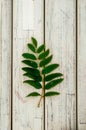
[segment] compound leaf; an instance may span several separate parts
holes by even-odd
[[[46,67],[42,70],[42,74],[47,74],[53,71],[54,70],[58,67],[59,67],[59,64],[52,64]]]
[[[24,53],[21,55],[25,58],[22,62],[26,65],[28,66],[22,68],[22,69],[25,73],[22,75],[28,77],[26,78],[28,79],[23,82],[29,85],[27,86],[31,86],[35,88],[36,89],[41,89],[43,91],[42,85],[44,84],[45,91],[46,90],[47,90],[51,89],[62,82],[64,80],[62,76],[64,75],[60,73],[50,73],[54,70],[59,67],[59,64],[48,64],[50,63],[52,59],[52,55],[48,55],[50,54],[50,50],[49,49],[45,50],[45,44],[41,44],[38,48],[38,43],[36,39],[33,37],[31,37],[31,41],[33,42],[27,44],[28,48],[31,52]],[[48,97],[49,96],[53,96],[58,95],[61,93],[54,91],[48,91],[47,93],[46,91],[44,96]],[[39,96],[43,96],[38,92],[33,92],[29,93],[26,97],[27,97],[34,96],[32,97]],[[39,99],[38,106],[40,106],[40,101]]]
[[[45,89],[50,89],[61,83],[63,80],[63,78],[61,78],[51,81],[45,85]]]
[[[37,92],[33,92],[29,94],[25,97],[35,96],[39,96],[41,95]]]
[[[36,56],[32,54],[28,53],[23,53],[22,56],[27,59],[29,59],[36,60]]]
[[[32,86],[37,89],[43,88],[42,87],[40,83],[33,80],[25,80],[24,83],[26,83]]]
[[[45,96],[55,96],[61,94],[59,92],[49,91],[51,92],[47,92],[46,91]]]

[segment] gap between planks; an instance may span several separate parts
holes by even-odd
[[[11,0],[11,130],[13,130],[13,0]]]
[[[46,18],[45,13],[45,0],[43,0],[43,42],[45,45],[45,16]],[[45,120],[45,114],[46,116],[45,109],[45,97],[44,95],[43,105],[43,117],[44,115],[43,119],[44,117],[43,124],[43,130],[45,130],[45,125],[46,127]],[[45,88],[44,90],[44,94],[45,94]],[[44,81],[44,85],[45,87],[45,83]],[[45,49],[44,50],[45,52]],[[44,76],[45,78],[45,75]]]
[[[75,17],[76,22],[75,20],[76,25],[75,23],[76,27],[76,129],[78,130],[78,0],[76,0],[76,4],[75,2],[76,8],[75,6],[76,10],[75,9],[76,14],[75,16],[76,18]]]

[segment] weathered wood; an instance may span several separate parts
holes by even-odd
[[[11,112],[10,114],[11,110],[10,108],[11,104],[10,98],[11,96],[11,90],[10,92],[11,88],[11,0],[0,0],[0,130],[10,130],[11,125],[10,120],[11,122]]]
[[[43,105],[41,102],[41,107],[39,108],[37,108],[37,104],[39,100],[39,97],[31,98],[33,97],[29,98],[26,99],[25,96],[29,93],[34,90],[36,90],[31,87],[27,87],[29,86],[25,84],[23,84],[24,77],[22,76],[23,72],[21,69],[23,65],[22,64],[21,62],[22,58],[22,53],[23,53],[27,50],[26,47],[27,43],[30,42],[30,37],[34,35],[38,40],[40,43],[41,44],[43,40],[43,1],[41,0],[37,0],[33,1],[34,11],[34,19],[33,17],[34,23],[34,29],[24,28],[23,23],[24,25],[23,14],[23,2],[20,0],[14,0],[13,7],[14,5],[13,16],[14,20],[13,21],[13,130],[43,130]],[[27,17],[29,17],[28,14],[28,9],[27,12]],[[28,4],[28,1],[27,2]]]
[[[64,82],[54,89],[60,92],[60,96],[54,97],[50,97],[46,98],[46,105],[45,109],[46,113],[45,118],[46,130],[76,130],[76,33],[76,5],[75,0],[59,0],[45,0],[45,25],[46,48],[50,48],[51,52],[53,55],[53,63],[58,63],[61,65],[57,71],[64,73]],[[43,121],[43,103],[41,103],[41,107],[37,109],[37,104],[39,100],[39,97],[26,99],[25,97],[29,92],[33,91],[32,87],[27,87],[29,86],[23,84],[24,77],[22,76],[23,72],[21,69],[23,65],[21,62],[22,58],[21,54],[27,50],[26,45],[30,40],[31,36],[35,36],[42,45],[43,39],[43,0],[33,0],[35,1],[30,0],[34,9],[34,13],[31,17],[32,23],[30,27],[31,20],[28,24],[29,19],[28,18],[29,16],[28,9],[25,17],[22,15],[25,15],[23,11],[24,7],[24,2],[29,0],[13,0],[13,58],[13,130],[44,130]],[[11,0],[0,0],[0,130],[11,130],[11,72],[11,14]],[[86,96],[85,77],[86,59],[85,57],[86,53],[85,49],[86,45],[85,43],[86,27],[86,1],[78,0],[78,57],[77,62],[78,60],[78,89],[77,93],[78,99],[77,109],[78,125],[78,130],[86,130],[86,105],[85,100]],[[27,21],[25,20],[27,16]]]
[[[85,85],[86,81],[85,77],[86,75],[86,0],[78,0],[78,129],[81,130],[86,130],[86,101],[85,103],[86,95],[86,83]]]
[[[47,48],[48,46],[51,50],[51,53],[53,53],[53,62],[61,64],[58,70],[64,74],[64,82],[54,89],[61,93],[60,96],[50,98],[49,96],[46,100],[46,130],[76,130],[76,75],[75,71],[76,73],[75,67],[76,69],[76,49],[75,26],[75,9],[76,11],[75,4],[75,0],[50,0],[46,0],[46,24],[46,33],[45,31],[46,40]]]

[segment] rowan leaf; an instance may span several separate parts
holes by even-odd
[[[51,81],[45,85],[45,89],[50,89],[61,83],[63,80],[63,78],[61,78]]]
[[[61,94],[59,92],[49,91],[51,92],[47,92],[46,91],[45,96],[55,96]]]
[[[47,49],[47,50],[39,55],[38,59],[42,59],[46,58],[49,54],[49,49]]]
[[[28,47],[31,51],[35,53],[36,52],[35,47],[31,44],[29,42]]]
[[[37,68],[38,66],[36,62],[29,60],[23,60],[22,62],[25,64],[34,68]]]
[[[63,74],[59,73],[52,73],[54,74],[50,74],[46,76],[45,77],[45,81],[49,81],[56,78],[63,76]]]
[[[36,60],[36,56],[32,54],[28,53],[23,53],[22,56],[27,59],[29,59]]]
[[[39,46],[37,50],[37,53],[39,53],[43,51],[45,47],[45,45],[43,44]]]
[[[25,80],[24,83],[26,83],[32,86],[37,89],[43,88],[42,87],[42,85],[40,83],[33,80]]]
[[[59,67],[59,64],[52,64],[46,67],[42,70],[42,74],[47,74],[53,71],[54,70],[58,67]]]
[[[28,79],[23,82],[29,85],[27,86],[31,86],[35,88],[36,89],[41,89],[41,91],[42,95],[38,92],[33,92],[29,93],[26,97],[30,97],[31,96],[33,97],[37,96],[41,96],[39,102],[38,103],[38,108],[40,105],[40,101],[41,103],[42,96],[48,97],[48,96],[52,96],[59,95],[60,93],[56,91],[50,91],[46,92],[45,90],[47,90],[51,89],[57,85],[58,85],[64,80],[62,76],[63,76],[63,74],[58,72],[59,73],[52,73],[52,71],[53,71],[59,67],[59,64],[53,63],[54,64],[50,64],[50,63],[52,59],[52,55],[50,55],[50,51],[49,49],[45,50],[45,44],[41,44],[38,48],[38,43],[36,39],[33,37],[31,37],[31,41],[33,42],[27,44],[28,48],[28,50],[30,50],[30,52],[28,51],[27,53],[23,53],[22,55],[24,59],[24,60],[21,61],[27,66],[22,68],[22,69],[24,72],[23,76],[24,76]],[[42,91],[45,91],[45,95],[43,95]]]
[[[37,41],[33,36],[31,39],[34,46],[37,47]]]
[[[32,97],[36,96],[40,96],[41,95],[37,92],[33,92],[29,94],[25,97],[27,97],[34,96]]]
[[[52,59],[52,55],[50,56],[47,58],[46,58],[40,62],[40,67],[42,67],[48,64],[49,64]]]

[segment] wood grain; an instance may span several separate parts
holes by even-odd
[[[21,0],[14,0],[13,7],[14,5],[13,16],[13,37],[13,130],[43,130],[43,105],[41,102],[41,107],[39,108],[37,108],[37,104],[39,99],[39,97],[31,98],[27,98],[26,100],[25,96],[29,93],[34,90],[33,88],[25,84],[23,84],[24,77],[22,75],[23,73],[21,69],[23,65],[22,64],[21,62],[22,58],[21,54],[27,51],[27,50],[26,46],[29,41],[30,43],[30,40],[31,36],[35,36],[35,38],[37,38],[39,42],[39,44],[42,44],[43,38],[43,1],[41,0],[37,0],[33,1],[34,3],[34,28],[35,29],[31,30],[28,28],[26,31],[23,27],[23,4]],[[27,18],[28,16],[28,9],[27,11]]]
[[[86,35],[86,2],[85,0],[81,1],[83,0],[79,0],[78,3],[78,129],[81,130],[86,130],[86,101],[85,103],[86,95],[86,83],[85,85],[86,81],[85,79],[86,75],[86,37],[85,39]]]
[[[77,22],[78,26],[77,53],[76,50],[76,0],[45,0],[45,30],[44,27],[44,18],[43,13],[44,15],[43,9],[44,5],[43,4],[44,0],[30,0],[33,7],[30,9],[34,9],[30,22],[29,21],[29,17],[30,13],[27,7],[26,17],[24,13],[23,10],[25,5],[24,2],[28,1],[28,0],[13,0],[13,43],[10,41],[12,40],[11,33],[11,17],[12,19],[11,11],[12,7],[11,4],[12,0],[0,0],[0,130],[11,130],[11,104],[13,113],[12,118],[12,130],[76,130],[86,130],[86,102],[85,104],[86,92],[85,80],[86,74],[86,57],[85,59],[86,53],[86,41],[85,37],[86,33],[86,0],[77,0],[78,8],[77,13],[78,17]],[[63,83],[53,89],[61,93],[60,96],[51,97],[47,97],[45,101],[45,122],[46,128],[44,129],[43,114],[44,110],[43,109],[43,102],[41,103],[41,107],[37,109],[37,104],[39,100],[39,97],[35,98],[25,98],[26,95],[34,90],[32,87],[29,87],[25,84],[23,84],[24,77],[22,76],[23,72],[21,69],[24,66],[21,62],[22,58],[21,54],[27,51],[27,46],[26,48],[27,43],[31,41],[31,36],[35,36],[38,41],[39,41],[39,45],[43,43],[44,39],[44,30],[45,33],[46,48],[50,48],[51,52],[53,55],[53,59],[52,63],[59,63],[60,65],[59,69],[57,69],[57,72],[62,72],[64,75],[64,79]],[[77,91],[76,88],[76,70],[77,68],[77,80],[78,78],[77,87]],[[11,80],[11,75],[13,72],[13,83]],[[78,128],[76,128],[76,121],[78,121]],[[12,66],[11,65],[12,61],[10,60],[14,60]],[[11,74],[11,67],[12,67],[13,71]],[[11,94],[11,87],[12,87],[13,91]],[[76,102],[76,95],[77,97],[77,105]],[[76,112],[76,105],[77,107],[77,115]],[[78,66],[76,67],[76,60]],[[76,59],[76,52],[77,56],[78,59]],[[11,48],[12,44],[13,44],[13,48]],[[12,104],[10,103],[12,98]],[[11,53],[12,49],[14,51]],[[12,58],[12,54],[13,52],[13,56]],[[32,24],[31,22],[32,19]]]
[[[11,118],[10,114],[11,116],[10,110],[11,112],[11,100],[10,102],[11,94],[11,1],[9,0],[3,0],[3,1],[1,0],[0,3],[0,130],[10,130],[11,128]]]
[[[56,97],[48,98],[46,100],[46,130],[76,130],[76,72],[76,41],[75,34],[76,30],[75,23],[75,0],[54,0],[56,1],[50,0],[51,1],[46,0],[46,24],[46,30],[45,34],[46,38],[46,45],[51,49],[51,53],[53,53],[53,62],[55,63],[59,63],[60,65],[59,70],[58,68],[57,72],[59,71],[63,73],[64,75],[64,82],[54,89],[61,93],[60,96]]]

